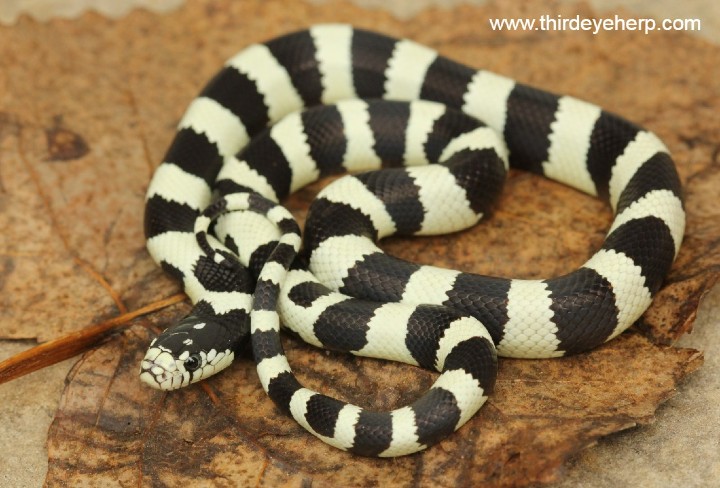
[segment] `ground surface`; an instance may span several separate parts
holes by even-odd
[[[598,445],[583,452],[567,466],[565,480],[556,486],[608,487],[613,486],[714,486],[712,480],[720,479],[720,359],[720,288],[716,287],[707,297],[702,306],[693,333],[682,339],[678,345],[699,349],[705,353],[705,365],[680,387],[677,395],[659,408],[656,423],[602,439]],[[0,419],[0,437],[13,440],[0,459],[0,483],[4,486],[40,486],[44,479],[47,462],[45,444],[47,429],[52,420],[67,372],[74,362],[70,360],[0,387],[4,415]],[[596,11],[621,5],[638,14],[659,17],[695,17],[703,19],[703,31],[699,34],[715,43],[720,42],[717,26],[718,5],[711,1],[670,2],[644,2],[637,0],[626,2],[597,2]],[[65,3],[59,15],[73,15],[77,12],[68,7],[69,2],[47,0],[43,1],[9,0],[0,5],[0,22],[12,22],[16,13],[34,4],[33,11],[39,18],[46,19],[53,16],[53,4]],[[0,346],[0,360],[34,345],[31,341],[1,341]],[[409,15],[426,2],[397,1],[389,5],[398,15]],[[143,1],[104,2],[115,7],[107,14],[120,15],[124,12],[120,4],[140,5]],[[144,1],[159,9],[180,4],[179,0],[159,1]],[[360,2],[372,7],[387,6],[388,2],[365,1]],[[451,5],[456,1],[436,2]]]

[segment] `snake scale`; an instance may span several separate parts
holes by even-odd
[[[147,194],[145,229],[150,255],[167,273],[179,279],[194,305],[189,315],[153,340],[141,365],[141,381],[161,390],[177,389],[227,368],[242,345],[250,339],[261,384],[274,402],[310,432],[333,446],[365,456],[398,456],[422,450],[452,433],[472,417],[493,391],[498,355],[523,358],[555,357],[587,351],[620,334],[640,317],[657,293],[681,245],[685,222],[679,177],[666,147],[655,135],[592,104],[567,96],[558,96],[493,73],[460,65],[417,43],[338,24],[327,23],[250,46],[230,59],[186,110],[171,146],[152,179]],[[484,276],[411,263],[387,255],[376,245],[379,238],[392,235],[425,235],[452,232],[474,225],[493,206],[509,167],[530,171],[609,201],[615,217],[601,248],[575,272],[543,280],[523,280]],[[440,372],[435,384],[413,403],[389,412],[370,411],[309,390],[296,380],[283,352],[279,332],[281,323],[312,345],[354,354],[400,361]],[[292,192],[324,176],[349,172],[325,188],[311,205],[303,235],[287,210],[278,203]]]

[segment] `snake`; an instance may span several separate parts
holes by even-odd
[[[586,352],[619,335],[640,318],[662,286],[683,240],[685,217],[680,178],[666,146],[655,134],[594,104],[566,95],[557,95],[491,72],[462,65],[419,43],[341,24],[321,24],[248,46],[229,59],[187,108],[167,153],[148,184],[144,230],[150,255],[169,276],[179,279],[193,306],[189,314],[152,339],[141,365],[140,381],[160,390],[174,390],[206,378],[228,367],[250,342],[261,385],[276,405],[314,436],[335,447],[363,456],[392,457],[418,452],[448,437],[474,416],[494,391],[498,357],[551,358]],[[545,279],[519,279],[481,275],[409,262],[384,253],[377,241],[391,235],[437,235],[469,228],[493,210],[510,168],[532,172],[608,202],[614,218],[600,248],[577,270]],[[414,402],[389,411],[373,411],[303,387],[290,367],[280,339],[281,325],[313,346],[357,355],[402,362],[439,372],[435,382]],[[329,175],[338,175],[311,203],[303,231],[281,202],[298,189]]]

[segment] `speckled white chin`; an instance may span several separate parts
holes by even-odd
[[[141,369],[140,378],[142,382],[154,388],[164,390],[171,390],[180,388],[191,383],[191,374],[184,369],[183,361],[174,358],[169,352],[157,347],[150,347],[141,363]]]
[[[201,351],[201,366],[196,370],[192,372],[187,371],[184,365],[184,361],[190,354],[186,351],[181,355],[181,359],[177,359],[161,347],[150,347],[141,363],[140,379],[143,383],[154,388],[164,390],[174,390],[205,379],[224,369],[231,364],[234,358],[234,351],[228,350],[219,352],[214,349],[206,353]]]

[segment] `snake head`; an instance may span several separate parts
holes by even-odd
[[[229,323],[216,317],[199,317],[191,314],[175,325],[168,328],[152,341],[141,364],[140,380],[154,388],[164,390],[174,390],[206,378],[226,368],[233,360],[238,349],[247,338],[249,333],[242,333],[246,324]]]

